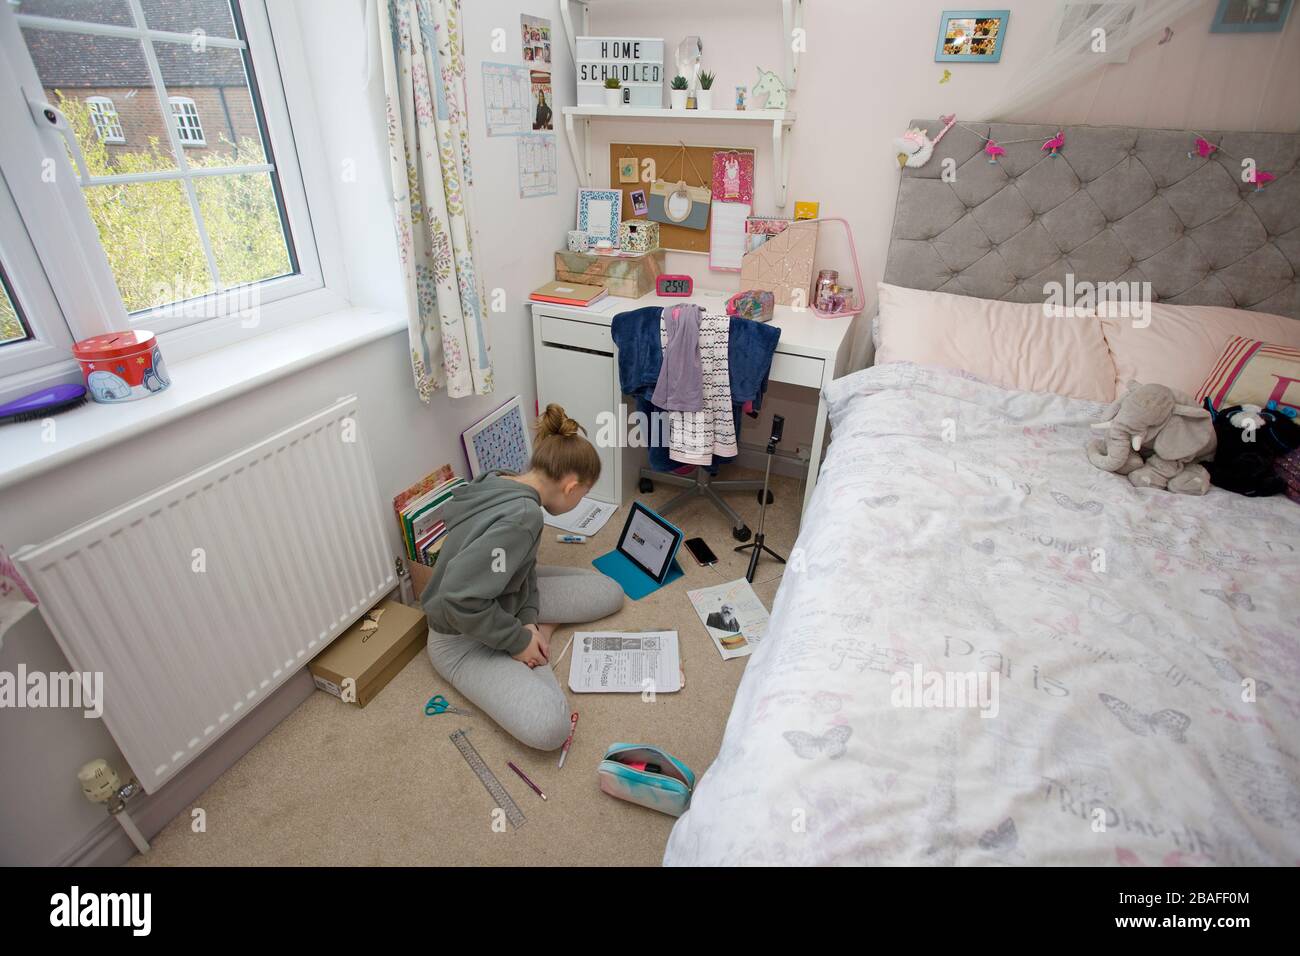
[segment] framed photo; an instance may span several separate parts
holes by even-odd
[[[461,433],[471,478],[492,470],[506,470],[522,474],[528,470],[532,453],[528,422],[525,416],[521,398],[516,396]]]
[[[623,192],[617,189],[591,189],[581,188],[579,192],[576,230],[587,233],[593,245],[600,240],[608,240],[617,247],[619,236],[618,226],[622,219],[622,208]]]
[[[639,216],[645,216],[648,212],[648,205],[645,190],[641,189],[630,191],[630,199],[633,205],[634,215]]]
[[[942,12],[935,58],[935,62],[997,63],[1000,59],[1010,16],[1010,10],[953,10]]]
[[[1294,0],[1221,0],[1209,31],[1217,33],[1250,32],[1282,32]]]

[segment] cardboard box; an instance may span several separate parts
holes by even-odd
[[[415,605],[418,609],[421,596],[432,578],[434,569],[424,564],[406,559],[406,566],[412,582]]]
[[[363,618],[337,638],[309,664],[309,669],[318,688],[363,707],[426,645],[428,626],[424,613],[393,600],[386,600],[377,606],[384,609],[377,628],[369,631],[362,630]]]
[[[555,252],[555,276],[558,281],[604,286],[613,297],[639,298],[654,291],[657,276],[665,272],[665,252],[661,248],[633,256],[600,255],[593,253]]]

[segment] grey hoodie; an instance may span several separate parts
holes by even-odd
[[[457,490],[441,510],[447,529],[431,580],[420,599],[432,629],[443,634],[461,634],[513,655],[526,648],[532,636],[523,626],[537,622],[538,606],[535,564],[544,519],[538,492],[527,485],[505,478],[501,472],[489,472]]]

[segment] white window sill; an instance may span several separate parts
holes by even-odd
[[[129,403],[109,405],[92,403],[52,417],[57,441],[43,441],[46,432],[43,419],[0,426],[0,490],[65,465],[95,451],[186,416],[407,328],[406,319],[399,314],[364,308],[348,308],[253,336],[241,342],[177,361],[170,359],[165,341],[161,344],[172,385],[158,394]]]

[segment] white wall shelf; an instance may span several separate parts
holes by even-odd
[[[794,37],[795,30],[802,30],[804,0],[779,0],[782,16],[782,46],[784,61],[784,80],[787,91],[794,91],[797,87],[800,52],[795,48]],[[617,0],[559,0],[561,18],[572,57],[576,62],[576,37],[590,35],[589,16],[591,5],[602,2],[606,7],[612,7]],[[573,12],[574,5],[579,8],[579,18],[575,21]],[[749,7],[749,0],[744,4]]]
[[[664,108],[588,106],[571,106],[561,108],[566,138],[579,181],[589,188],[595,185],[590,149],[590,124],[592,120],[656,120],[674,122],[736,122],[770,124],[773,146],[773,175],[776,204],[778,208],[786,207],[791,148],[790,134],[796,118],[794,111],[773,109],[737,110],[676,110]],[[579,119],[583,126],[581,149],[578,142],[576,127]]]

